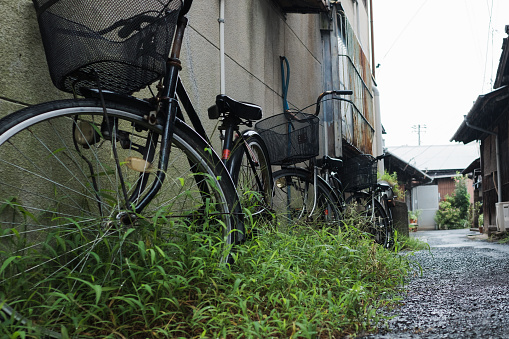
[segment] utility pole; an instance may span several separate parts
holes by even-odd
[[[412,126],[412,129],[415,131],[413,132],[418,134],[418,144],[420,147],[421,143],[421,132],[424,133],[425,133],[426,125],[421,125],[420,124]]]

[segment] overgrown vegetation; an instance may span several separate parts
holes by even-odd
[[[478,201],[473,204],[470,204],[468,211],[468,223],[470,227],[475,227],[473,226],[479,227],[483,227],[483,216],[481,212],[482,208],[482,202]],[[477,221],[477,224],[474,222]]]
[[[341,226],[312,228],[308,225],[296,225],[290,234],[279,232],[277,219],[262,222],[251,220],[257,235],[237,248],[235,255],[238,259],[232,267],[217,264],[217,235],[201,233],[187,223],[174,223],[175,233],[162,237],[155,222],[146,234],[124,247],[130,249],[120,264],[107,261],[118,248],[101,247],[104,253],[91,253],[91,270],[80,272],[56,271],[54,279],[61,279],[74,285],[74,293],[68,294],[49,288],[41,298],[47,302],[40,306],[41,310],[30,309],[27,314],[42,311],[41,319],[36,319],[36,328],[48,328],[67,337],[94,338],[268,338],[337,338],[374,329],[385,317],[380,311],[398,303],[403,280],[414,267],[407,255],[396,255],[401,248],[412,246],[409,239],[397,239],[394,251],[386,250],[375,244],[369,235],[349,222]],[[18,324],[10,326],[6,324],[0,331],[2,337],[40,337],[40,332],[32,332]],[[104,280],[113,271],[112,278]]]
[[[409,236],[399,236],[399,240],[395,242],[395,246],[397,246],[396,251],[396,252],[405,251],[413,251],[426,250],[430,250],[430,248],[429,244],[423,241],[418,238]]]
[[[458,174],[455,178],[455,189],[452,195],[447,195],[444,201],[439,202],[439,209],[435,216],[435,221],[439,226],[440,229],[451,229],[466,228],[468,217],[468,212],[470,204],[470,197],[467,190],[466,184],[467,176],[463,176]]]
[[[377,179],[385,181],[390,184],[393,190],[396,200],[403,201],[405,201],[405,191],[400,187],[398,181],[397,174],[398,173],[394,172],[391,174],[386,170],[385,170],[383,175],[379,172],[377,172]]]

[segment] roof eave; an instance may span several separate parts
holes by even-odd
[[[483,118],[488,114],[494,114],[495,109],[487,105],[491,103],[495,104],[499,101],[509,99],[509,86],[505,85],[489,93],[479,96],[468,113],[465,117],[471,124],[481,127],[487,131],[491,126],[483,126],[483,122],[488,120]],[[476,140],[480,140],[485,138],[487,134],[478,130],[468,127],[465,121],[463,121],[450,141],[462,142],[466,144]]]

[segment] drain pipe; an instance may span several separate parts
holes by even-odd
[[[220,61],[220,94],[226,94],[225,85],[225,62],[224,39],[224,27],[225,19],[224,21],[225,11],[225,0],[220,0],[220,11],[218,20],[219,24],[219,33]]]
[[[369,1],[370,18],[370,22],[371,40],[371,50],[372,64],[371,62],[372,74],[373,78],[375,78],[375,68],[376,70],[375,61],[375,56],[374,29],[373,11],[373,7],[372,0]]]
[[[381,121],[380,98],[380,92],[376,86],[372,86],[374,97],[374,112],[375,122],[374,126],[375,130],[375,134],[374,136],[375,140],[373,152],[377,156],[383,155],[383,146],[382,125]],[[380,160],[377,165],[379,173],[382,175],[384,174],[384,160]]]
[[[360,26],[360,13],[358,0],[353,0],[355,6],[354,11],[355,9],[356,25],[356,33],[359,38],[358,40],[360,45],[361,45],[362,48],[362,44],[360,39],[361,35]]]
[[[498,134],[481,128],[470,124],[468,121],[467,117],[465,115],[464,119],[466,126],[472,129],[473,129],[495,136],[496,159],[497,175],[497,187],[498,202],[502,202],[502,192],[501,177],[500,160],[499,145]]]

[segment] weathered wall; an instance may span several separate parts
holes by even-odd
[[[496,139],[494,135],[489,135],[481,141],[481,162],[483,179],[482,182],[482,192],[484,223],[485,229],[489,230],[490,225],[495,230],[496,222],[496,203],[498,202],[497,169]],[[491,131],[498,134],[500,159],[501,177],[502,202],[509,201],[509,166],[507,166],[509,159],[509,111],[506,110],[499,118],[495,128]]]
[[[280,56],[285,56],[289,60],[291,71],[288,99],[290,107],[302,108],[314,103],[317,97],[324,89],[324,82],[323,55],[319,14],[283,14],[272,0],[251,0],[237,1],[225,0],[225,54],[226,94],[242,101],[252,102],[261,106],[265,117],[282,112]],[[3,16],[0,34],[2,45],[0,52],[0,118],[25,106],[50,100],[72,97],[59,91],[51,84],[33,6],[31,0],[2,0],[0,4],[0,12]],[[207,132],[213,133],[216,122],[207,122],[206,109],[214,103],[215,97],[220,91],[219,14],[219,0],[213,1],[194,1],[189,17],[189,28],[186,32],[182,52],[183,69],[181,75],[193,102],[206,123]],[[351,1],[343,1],[342,5],[348,18],[361,32],[357,34],[365,54],[370,56],[368,9],[359,1],[359,19]],[[212,136],[213,144],[218,147],[218,136]],[[148,93],[142,91],[138,96],[147,97]]]
[[[391,208],[395,230],[397,230],[398,234],[405,236],[409,236],[409,230],[408,209],[406,203],[399,201],[395,201],[395,206]]]
[[[266,116],[282,111],[281,94],[281,80],[279,56],[284,55],[290,60],[291,75],[288,99],[293,106],[302,107],[311,104],[322,90],[321,73],[321,46],[318,14],[289,14],[285,16],[270,0],[249,0],[245,1],[226,1],[225,26],[226,94],[240,100],[253,102],[263,107]],[[49,76],[32,1],[27,0],[0,1],[0,12],[3,16],[0,34],[2,45],[0,52],[0,117],[25,106],[53,99],[71,97],[53,87]],[[189,28],[186,34],[182,54],[183,67],[182,76],[188,90],[199,111],[203,112],[214,103],[214,98],[220,91],[219,26],[219,1],[195,1],[189,15]]]
[[[291,71],[288,99],[291,106],[302,107],[313,103],[322,89],[321,56],[321,44],[319,26],[319,16],[315,14],[293,14],[283,15],[270,0],[250,0],[240,2],[226,1],[225,16],[225,52],[226,94],[243,101],[253,102],[261,106],[266,116],[282,112],[280,56],[286,56],[290,63]],[[219,2],[214,3],[195,1],[190,14],[190,29],[186,38],[182,58],[184,63],[183,78],[191,96],[202,113],[213,103],[215,97],[220,91],[219,25],[217,21],[219,13]]]
[[[67,96],[53,87],[47,68],[34,8],[30,0],[2,0],[0,4],[0,12],[2,16],[2,21],[0,27],[0,40],[2,44],[0,50],[0,117],[17,110],[29,104],[33,104],[57,98],[62,98]]]

